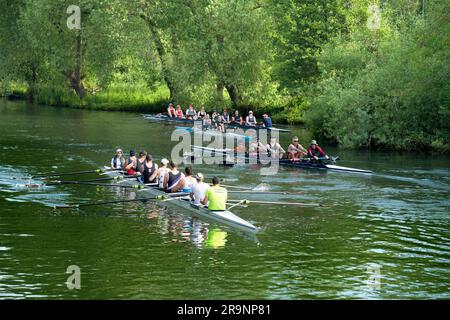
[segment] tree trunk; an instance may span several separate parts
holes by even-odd
[[[141,15],[141,17],[146,23],[149,29],[153,36],[156,48],[159,58],[161,65],[162,72],[163,78],[166,84],[169,89],[170,95],[170,100],[172,101],[176,99],[175,88],[173,83],[170,78],[169,71],[169,67],[167,66],[167,62],[166,51],[164,47],[163,43],[158,33],[157,29],[155,25],[151,19],[144,15]]]
[[[28,98],[30,102],[33,101],[36,93],[37,81],[37,69],[35,65],[32,65],[30,68],[30,73],[28,79]]]
[[[233,107],[236,107],[240,101],[240,99],[237,87],[235,85],[231,84],[228,84],[225,86],[230,97]]]
[[[84,76],[82,74],[82,45],[81,34],[78,34],[76,41],[76,63],[75,70],[68,70],[63,73],[69,81],[70,86],[76,93],[81,100],[84,96],[85,92],[83,81]]]
[[[224,101],[223,100],[223,94],[224,84],[223,82],[219,80],[217,84],[217,100],[220,102]]]

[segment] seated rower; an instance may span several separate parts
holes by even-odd
[[[263,115],[263,119],[262,126],[265,128],[271,128],[272,126],[272,121],[270,117],[266,114]]]
[[[111,168],[114,169],[124,169],[125,167],[125,165],[126,159],[124,158],[122,149],[118,148],[116,151],[116,155],[112,158],[111,163]]]
[[[217,125],[216,127],[218,131],[224,133],[225,131],[225,126],[223,116],[220,114],[218,114],[217,117]]]
[[[158,172],[158,187],[161,189],[165,188],[164,187],[164,179],[167,173],[170,172],[170,169],[168,168],[169,162],[170,161],[165,158],[161,159],[161,167],[157,170]]]
[[[317,144],[316,140],[312,140],[310,146],[310,147],[308,150],[308,157],[315,163],[323,163],[323,159],[328,160],[329,158],[325,153]]]
[[[139,154],[139,159],[137,159],[136,164],[135,174],[139,176],[137,178],[141,183],[143,182],[144,164],[146,160],[147,152],[145,151],[141,151]]]
[[[250,126],[255,127],[257,124],[256,118],[253,114],[253,111],[249,111],[249,113],[247,117],[246,118],[245,124],[248,126]]]
[[[252,141],[249,146],[249,157],[256,157],[263,156],[267,156],[267,147],[263,144],[260,141],[258,137],[256,140],[257,141]]]
[[[170,166],[171,170],[165,175],[164,180],[163,188],[166,193],[172,193],[177,192],[183,187],[184,183],[184,177],[183,173],[179,172],[177,166],[178,168],[177,164],[172,161],[170,161]]]
[[[197,113],[196,112],[192,104],[191,103],[185,113],[186,115],[186,119],[188,119],[195,120],[196,118]]]
[[[184,192],[189,192],[189,194],[192,190],[192,188],[197,182],[197,180],[193,177],[192,173],[193,171],[192,166],[188,165],[185,167],[184,184],[182,190]]]
[[[169,103],[169,105],[167,109],[167,113],[169,117],[176,117],[176,112],[174,107],[172,103]]]
[[[184,118],[183,110],[182,110],[180,105],[178,104],[175,111],[176,115],[177,118],[182,119]]]
[[[307,151],[300,143],[299,145],[299,140],[297,136],[293,137],[292,142],[289,146],[288,149],[288,158],[291,159],[300,159],[307,155]]]
[[[208,205],[208,209],[211,211],[222,211],[226,210],[226,203],[228,199],[227,194],[227,190],[219,185],[220,181],[218,177],[213,177],[212,182],[212,186],[206,190],[204,199],[200,202],[204,205]]]
[[[200,111],[198,112],[197,117],[199,119],[203,119],[205,118],[207,114],[205,110],[204,106],[202,106]]]
[[[204,177],[202,173],[197,173],[197,175],[195,176],[197,183],[192,186],[191,197],[192,201],[193,199],[193,204],[197,205],[201,205],[203,200],[204,200],[206,192],[210,187],[207,183],[204,182]]]
[[[242,125],[243,123],[243,119],[241,115],[240,115],[238,110],[237,109],[232,117],[231,122],[231,124],[235,125],[239,126],[237,125]]]
[[[212,121],[211,120],[209,114],[206,114],[205,118],[203,120],[203,128],[205,129],[209,129],[213,127]]]
[[[153,163],[151,154],[147,154],[143,166],[144,170],[143,171],[143,182],[144,184],[155,183],[157,182],[158,172],[158,165],[154,163]]]
[[[130,150],[130,157],[126,160],[125,165],[125,170],[127,175],[133,175],[136,173],[136,169],[137,161],[136,155],[134,150]]]
[[[227,108],[224,108],[222,113],[222,117],[224,124],[229,124],[231,119],[230,120],[230,116],[227,110]]]
[[[285,151],[281,146],[276,140],[276,138],[272,137],[269,144],[266,145],[267,150],[272,158],[276,158],[281,159],[285,153]]]

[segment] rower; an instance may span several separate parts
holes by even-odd
[[[255,116],[254,118],[253,111],[249,111],[249,115],[246,118],[246,123],[244,123],[248,126],[250,126],[255,127],[257,123],[256,118]]]
[[[193,169],[192,171],[192,166],[188,165],[185,168],[184,184],[183,187],[182,191],[188,193],[189,193],[192,191],[192,187],[197,183],[197,181],[192,175]]]
[[[146,160],[147,152],[145,151],[141,151],[139,154],[139,159],[137,159],[136,163],[136,167],[135,172],[138,176],[137,178],[142,184],[143,180],[143,176],[142,176],[144,172],[144,164]]]
[[[263,120],[262,125],[264,128],[271,128],[272,126],[272,121],[270,117],[269,118],[268,114],[264,114],[263,116]]]
[[[151,154],[147,154],[145,160],[143,167],[144,168],[143,175],[143,182],[144,184],[155,183],[158,175],[158,168],[157,164],[153,163]]]
[[[225,124],[229,124],[230,122],[230,116],[227,110],[227,108],[224,108],[222,113],[222,117],[223,121]]]
[[[269,144],[267,144],[266,148],[272,158],[276,158],[281,159],[285,153],[285,151],[277,141],[276,138],[272,137]]]
[[[161,160],[161,166],[158,170],[158,187],[161,189],[165,188],[164,187],[164,181],[165,175],[171,170],[168,168],[169,162],[170,161],[165,158],[164,158],[162,159]]]
[[[202,106],[200,111],[198,113],[197,118],[203,119],[205,118],[207,114],[205,110],[204,106]]]
[[[188,119],[195,120],[196,118],[196,112],[192,104],[191,103],[186,111],[186,119]]]
[[[178,104],[175,111],[176,115],[176,117],[180,119],[184,118],[183,110],[182,110],[180,105]]]
[[[172,103],[169,103],[169,105],[167,109],[167,113],[169,117],[176,117],[176,112],[174,107]]]
[[[297,136],[293,137],[292,142],[288,147],[288,158],[291,159],[298,159],[302,158],[307,154],[307,150],[300,144],[299,145],[299,140]]]
[[[252,141],[249,146],[249,157],[259,157],[264,154],[267,155],[267,147],[263,144],[260,141],[258,137],[256,140],[257,141]]]
[[[170,166],[171,170],[165,175],[164,180],[163,187],[165,192],[168,193],[173,193],[178,191],[183,187],[184,183],[184,177],[183,173],[179,172],[177,164],[172,161],[170,161]]]
[[[327,161],[329,158],[325,153],[318,145],[316,141],[317,140],[312,140],[310,146],[310,147],[308,150],[308,156],[313,163],[323,163],[324,157]]]
[[[219,114],[217,116],[217,123],[216,121],[217,129],[218,131],[224,133],[225,131],[225,127],[224,122],[223,115]]]
[[[238,110],[235,110],[235,112],[233,116],[232,115],[231,123],[234,125],[241,125],[243,124],[243,120],[241,115],[240,115]]]
[[[192,186],[191,197],[192,201],[193,199],[193,204],[196,205],[200,206],[205,197],[206,192],[210,187],[208,184],[204,182],[204,177],[202,173],[198,173],[195,177],[197,183]]]
[[[203,128],[205,129],[209,129],[213,127],[212,122],[210,118],[209,114],[206,114],[205,118],[203,120]]]
[[[111,168],[116,169],[124,169],[126,160],[123,155],[123,150],[119,148],[116,151],[116,155],[112,158],[111,163]]]
[[[125,165],[125,170],[127,175],[134,175],[136,172],[136,167],[137,161],[136,154],[134,150],[130,150],[130,157],[126,160]]]
[[[227,194],[227,190],[219,185],[220,181],[219,178],[215,176],[212,180],[212,186],[206,190],[204,199],[200,202],[204,205],[208,205],[208,209],[211,211],[222,211],[226,210],[226,203],[228,199]]]

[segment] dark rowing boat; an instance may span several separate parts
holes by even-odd
[[[266,164],[270,161],[278,160],[279,165],[288,167],[301,168],[324,170],[328,170],[340,172],[364,174],[372,174],[373,172],[369,170],[360,169],[347,167],[324,163],[315,163],[309,160],[305,159],[289,160],[291,159],[261,159],[253,157],[249,157],[248,152],[243,155],[235,155],[232,151],[225,149],[219,149],[197,146],[192,146],[193,153],[190,157],[191,159],[195,159],[199,153],[206,157],[223,157],[222,165],[232,166],[236,163],[243,164],[253,163]]]
[[[155,115],[148,114],[144,114],[143,116],[145,120],[165,122],[172,123],[192,125],[194,124],[194,120],[190,119],[170,117],[166,115],[159,114]],[[284,133],[286,132],[290,132],[290,130],[278,128],[273,127],[267,128],[260,126],[236,125],[238,124],[227,124],[226,127],[232,129],[240,128],[244,130],[250,129],[259,130],[263,130],[265,129],[269,131],[275,131]]]

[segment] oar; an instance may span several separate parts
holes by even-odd
[[[234,207],[243,205],[242,204],[242,203],[246,204],[248,200],[244,199],[245,200],[240,200],[239,202],[234,204],[228,208],[227,207],[227,211],[229,211]],[[227,200],[230,202],[235,202],[232,200]]]
[[[275,191],[263,191],[250,189],[248,190],[231,190],[227,192],[230,193],[246,193],[265,194],[272,194],[289,195],[300,195],[300,193],[295,193]]]
[[[104,181],[113,180],[120,180],[124,178],[121,176],[117,176],[113,177],[103,178],[86,180],[74,181],[61,181],[59,180],[48,182],[44,184],[27,184],[23,186],[27,187],[31,187],[30,188],[34,187],[51,186],[57,185],[72,184],[84,184],[88,182]]]
[[[14,177],[11,179],[30,179],[41,178],[58,177],[63,176],[76,175],[94,173],[101,173],[109,171],[117,171],[122,169],[110,169],[106,170],[100,169],[96,169],[94,170],[90,170],[71,172],[55,173],[51,173],[26,177]]]
[[[286,205],[300,206],[307,207],[315,207],[322,206],[321,204],[317,203],[310,203],[290,202],[285,202],[265,201],[261,201],[237,200],[233,200],[229,199],[230,200],[227,201],[232,202],[240,201],[237,203],[242,204],[240,203],[249,204],[267,204]]]
[[[55,209],[76,208],[89,206],[104,205],[106,204],[123,203],[140,201],[157,200],[164,200],[169,199],[175,197],[181,197],[186,195],[174,194],[165,194],[163,195],[159,195],[154,197],[146,198],[140,198],[121,200],[107,201],[88,203],[82,204],[60,205],[54,206],[54,210]]]

